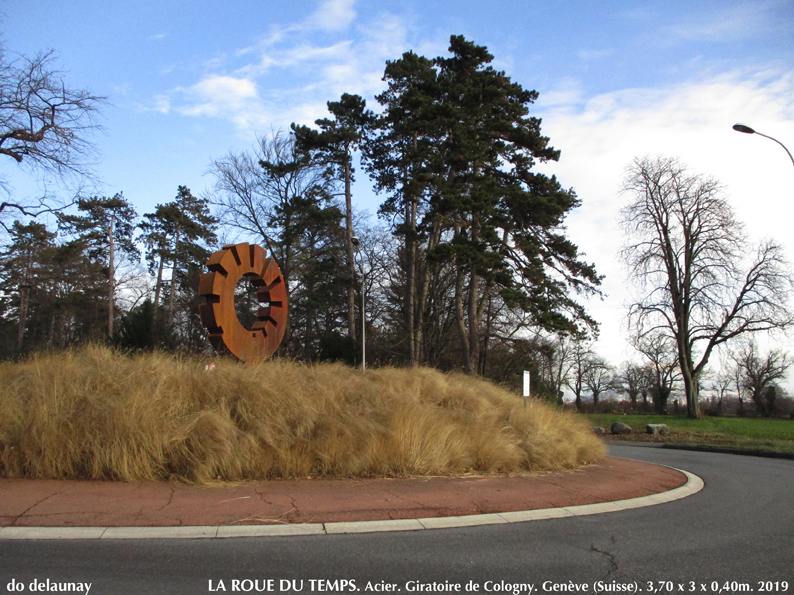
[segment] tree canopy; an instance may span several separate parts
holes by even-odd
[[[403,300],[412,361],[419,362],[427,291],[434,276],[445,264],[453,268],[454,313],[466,371],[478,373],[483,359],[483,322],[498,304],[526,313],[532,325],[551,331],[580,332],[597,326],[572,296],[577,292],[597,294],[600,279],[593,266],[581,260],[576,245],[564,236],[563,218],[581,203],[572,190],[563,189],[556,179],[533,171],[535,163],[558,159],[560,154],[540,132],[540,119],[529,116],[529,108],[538,96],[536,91],[529,91],[489,65],[493,58],[486,48],[454,35],[450,41],[450,57],[427,59],[408,52],[399,60],[387,64],[384,78],[389,88],[377,98],[384,107],[383,115],[372,124],[364,148],[365,160],[379,190],[390,193],[380,212],[393,217],[394,232],[404,237],[403,260],[406,282]]]

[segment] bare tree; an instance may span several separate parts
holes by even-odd
[[[260,137],[252,152],[231,153],[211,163],[210,171],[215,177],[215,196],[212,202],[218,208],[221,222],[261,241],[278,263],[282,273],[289,284],[300,245],[304,212],[327,198],[327,184],[321,169],[296,153],[293,135],[275,132],[269,137]]]
[[[558,335],[542,342],[539,351],[541,358],[541,369],[543,374],[547,379],[550,388],[556,398],[558,404],[562,405],[563,387],[567,381],[574,363],[574,339],[565,335]]]
[[[642,395],[645,389],[646,395],[649,378],[646,367],[640,365],[633,362],[624,362],[621,366],[618,373],[615,378],[615,386],[621,390],[629,396],[632,408],[636,408],[638,396]]]
[[[661,332],[654,332],[635,338],[634,347],[648,359],[647,373],[648,377],[648,388],[652,398],[655,412],[664,415],[667,411],[667,402],[675,385],[681,378],[675,342],[671,337]]]
[[[72,179],[81,180],[92,177],[91,167],[96,147],[89,141],[90,134],[100,128],[96,118],[105,98],[86,91],[67,87],[60,72],[55,67],[56,56],[53,51],[42,52],[31,58],[22,55],[9,59],[6,49],[0,46],[0,154],[9,157],[22,167],[36,174],[51,174],[60,180]],[[5,222],[8,218],[21,216],[32,217],[58,209],[47,195],[30,201],[11,199],[11,189],[5,176],[0,176],[0,187],[8,197],[0,206],[0,225],[8,229]]]
[[[630,321],[640,337],[650,333],[663,332],[674,340],[685,389],[688,417],[701,417],[698,401],[699,379],[714,349],[727,341],[746,334],[785,328],[794,320],[787,307],[792,288],[792,278],[780,246],[770,241],[763,242],[755,249],[751,248],[719,185],[714,179],[689,173],[675,158],[637,159],[629,169],[623,189],[633,195],[633,199],[622,211],[622,225],[628,240],[621,254],[642,295],[630,307]]]
[[[569,373],[565,378],[565,385],[574,393],[576,410],[580,412],[582,405],[582,396],[585,389],[587,387],[585,379],[589,368],[595,356],[591,348],[591,344],[583,339],[574,339],[570,351],[570,363]]]
[[[773,415],[775,408],[775,402],[779,392],[776,382],[785,378],[787,372],[792,363],[788,353],[778,349],[774,349],[763,355],[754,341],[749,341],[737,351],[730,354],[737,368],[737,375],[741,386],[749,392],[758,412],[762,415],[769,417]]]
[[[603,357],[593,354],[587,359],[583,377],[584,384],[590,392],[593,399],[594,407],[598,408],[599,397],[602,393],[612,388],[613,384],[614,376],[612,368]]]
[[[278,264],[286,283],[291,312],[283,344],[290,347],[293,332],[304,331],[302,352],[307,356],[318,353],[320,336],[313,334],[313,329],[324,329],[321,334],[329,336],[335,333],[336,317],[331,310],[347,314],[345,306],[337,307],[336,292],[348,287],[336,287],[344,276],[342,260],[338,252],[346,247],[345,228],[339,225],[345,217],[332,193],[333,186],[324,175],[325,169],[297,151],[293,134],[275,132],[259,139],[253,150],[229,154],[211,163],[210,172],[215,175],[214,204],[222,224],[243,234],[247,241],[261,243]],[[322,311],[328,314],[324,323],[319,318]]]
[[[725,399],[735,384],[733,372],[727,362],[723,361],[720,369],[711,380],[711,388],[716,394],[717,399],[716,414],[721,415],[723,411],[724,403]],[[738,397],[738,389],[737,394]]]

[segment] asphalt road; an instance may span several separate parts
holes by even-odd
[[[611,445],[610,455],[669,465],[697,474],[706,482],[704,490],[686,499],[650,507],[590,516],[446,530],[300,537],[175,540],[0,541],[0,593],[42,591],[70,581],[97,594],[182,594],[252,592],[387,592],[428,592],[527,593],[533,593],[604,592],[683,593],[794,593],[794,461],[731,455]]]

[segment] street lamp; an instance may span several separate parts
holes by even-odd
[[[741,124],[735,124],[732,128],[737,131],[748,134],[757,134],[768,139],[772,140],[780,145],[786,151],[792,162],[794,165],[794,158],[789,150],[781,142],[774,138],[756,131],[752,128],[748,126]]]
[[[365,329],[366,322],[365,315],[365,299],[366,277],[363,262],[363,257],[358,250],[360,242],[356,236],[352,236],[351,242],[359,255],[361,259],[362,282],[361,293],[362,300],[361,307],[362,314],[361,319],[362,341],[362,371],[366,370],[366,352]]]

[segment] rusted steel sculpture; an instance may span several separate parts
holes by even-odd
[[[271,356],[277,349],[284,335],[287,321],[288,307],[285,283],[279,268],[274,260],[266,257],[266,251],[260,246],[242,243],[227,246],[211,255],[206,264],[210,271],[200,276],[199,295],[206,299],[206,303],[199,306],[202,323],[208,329],[210,342],[218,351],[223,344],[237,358],[247,363],[257,363]],[[244,328],[236,314],[234,300],[237,283],[242,276],[249,277],[252,284],[259,288],[256,293],[257,299],[260,303],[255,322],[251,329]]]

